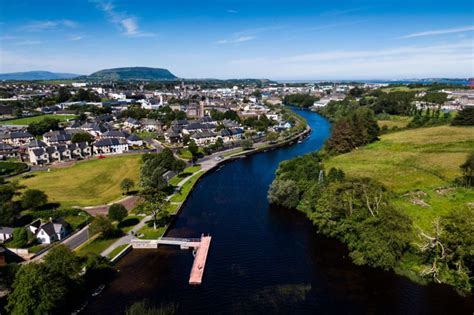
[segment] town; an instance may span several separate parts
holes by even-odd
[[[7,266],[19,262],[37,262],[50,259],[65,247],[83,257],[96,260],[105,266],[117,261],[134,248],[156,248],[158,244],[200,244],[196,241],[163,238],[174,216],[179,213],[194,185],[206,172],[231,159],[304,140],[310,131],[304,120],[289,106],[330,116],[341,107],[369,103],[376,114],[381,134],[395,132],[399,129],[448,124],[457,112],[474,108],[474,96],[469,90],[448,84],[400,84],[349,82],[281,83],[264,80],[211,81],[116,82],[63,80],[59,82],[37,81],[5,81],[0,83],[0,172],[5,193],[0,220],[0,263]],[[102,290],[105,279],[100,277],[91,282]],[[105,193],[92,186],[106,184]],[[110,180],[103,177],[107,172],[115,173]],[[199,280],[190,279],[190,283],[201,283],[202,269]],[[8,294],[8,285],[2,292]]]

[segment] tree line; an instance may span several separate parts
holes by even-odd
[[[420,267],[419,279],[450,284],[464,294],[470,294],[474,285],[472,274],[474,270],[474,208],[458,209],[433,220],[433,232],[427,232],[414,225],[410,218],[399,210],[392,201],[393,193],[380,183],[369,178],[359,177],[347,177],[342,170],[333,168],[327,171],[324,167],[324,153],[311,153],[280,164],[268,193],[268,200],[272,204],[304,212],[316,227],[318,233],[338,239],[347,245],[353,262],[359,265],[367,265],[388,270],[403,270],[400,261],[403,255],[412,255]],[[474,169],[474,153],[461,166],[465,183],[472,181]]]

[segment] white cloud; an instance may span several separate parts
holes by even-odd
[[[273,57],[265,56],[247,59],[234,60],[230,62],[230,68],[237,69],[241,72],[248,72],[248,76],[279,78],[350,79],[407,77],[468,76],[474,71],[472,52],[473,43],[469,41],[462,41],[457,43],[440,45],[418,46],[407,46],[373,50],[346,50],[326,51],[309,54],[302,54],[289,56]]]
[[[233,9],[229,9],[228,8],[227,13],[236,14],[238,13],[238,11]]]
[[[467,32],[470,31],[474,31],[474,25],[464,27],[456,28],[444,29],[436,30],[432,30],[421,32],[409,34],[401,37],[402,38],[411,38],[429,36],[439,35],[457,33]]]
[[[83,39],[85,37],[81,35],[72,35],[68,37],[68,40],[73,41],[78,41]]]
[[[69,28],[74,28],[78,26],[78,24],[71,20],[66,19],[62,20],[56,20],[36,21],[32,22],[22,27],[22,30],[34,32],[53,30],[64,27]]]
[[[116,10],[114,3],[112,1],[98,0],[90,0],[90,2],[95,3],[97,7],[105,13],[108,17],[110,22],[118,26],[118,27],[123,34],[130,37],[146,37],[155,36],[155,34],[141,31],[138,24],[136,17],[120,11]]]
[[[256,37],[254,36],[241,36],[236,38],[230,39],[226,39],[217,41],[218,44],[229,44],[240,43],[250,41],[256,39]]]

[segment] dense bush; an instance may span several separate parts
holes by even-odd
[[[454,119],[453,119],[451,124],[453,125],[462,126],[474,126],[474,107],[466,107],[458,113]]]
[[[27,171],[29,167],[26,163],[15,162],[5,161],[0,161],[0,176],[3,176],[8,175],[6,176],[16,175]]]

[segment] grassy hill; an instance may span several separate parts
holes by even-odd
[[[60,203],[62,208],[74,206],[91,206],[109,203],[120,198],[121,196],[120,184],[121,180],[127,177],[137,183],[139,175],[140,155],[127,155],[116,157],[107,157],[103,159],[96,159],[79,162],[72,166],[61,168],[53,168],[49,171],[40,171],[32,173],[34,176],[30,178],[20,180],[20,184],[24,185],[28,188],[33,189],[40,189],[46,193],[50,202],[56,202]]]
[[[69,79],[81,76],[77,74],[63,73],[57,73],[46,71],[29,71],[27,72],[6,73],[0,74],[0,80],[44,80],[65,79]]]
[[[93,73],[86,78],[96,80],[174,80],[178,78],[168,70],[160,68],[138,67],[127,67],[125,68],[120,68],[106,69]]]
[[[468,153],[474,149],[474,128],[463,127],[440,126],[436,127],[414,129],[383,135],[380,141],[371,144],[361,149],[329,159],[325,164],[327,168],[334,167],[340,168],[349,176],[371,177],[381,182],[396,193],[395,204],[412,218],[415,224],[426,230],[431,230],[431,220],[436,217],[447,213],[456,207],[464,207],[474,200],[474,191],[452,186],[453,179],[461,175],[459,167],[466,159]]]
[[[65,121],[76,118],[78,116],[74,115],[61,115],[51,114],[47,114],[45,115],[41,115],[28,117],[24,117],[15,119],[0,121],[0,125],[28,125],[32,123],[37,123],[45,119],[46,118],[52,118],[57,119],[61,121]]]

